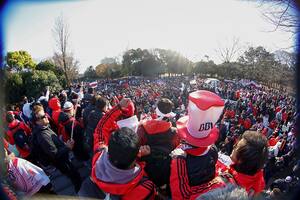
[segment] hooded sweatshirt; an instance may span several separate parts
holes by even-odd
[[[61,107],[59,99],[55,97],[54,97],[50,99],[48,103],[49,104],[49,108],[53,111],[52,112],[51,116],[55,125],[58,126],[59,120],[59,116],[61,112]]]
[[[159,120],[155,119],[156,120],[147,120],[139,127],[138,132],[139,137],[142,145],[149,145],[151,149],[151,154],[147,156],[142,157],[142,160],[146,161],[146,165],[145,170],[151,179],[157,186],[161,186],[165,184],[169,184],[170,168],[171,158],[169,155],[176,147],[179,143],[179,138],[176,133],[176,128],[173,128],[171,123],[163,120]]]
[[[139,200],[146,199],[154,199],[155,190],[154,185],[151,181],[146,178],[142,165],[136,165],[134,168],[126,170],[119,169],[113,166],[110,162],[108,158],[108,151],[104,148],[95,154],[93,160],[92,174],[91,177],[93,181],[103,192],[107,193],[112,196],[117,196],[124,200],[135,199]]]
[[[179,137],[177,137],[176,130],[177,129],[173,128],[171,122],[169,122],[162,120],[158,120],[154,119],[156,120],[148,120],[142,123],[142,125],[139,129],[138,132],[141,142],[142,145],[146,145],[146,144],[150,146],[152,151],[155,150],[162,151],[168,154],[179,145]]]

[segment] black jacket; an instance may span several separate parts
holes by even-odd
[[[40,126],[36,126],[33,131],[32,138],[32,152],[37,163],[41,164],[44,166],[52,165],[57,166],[55,165],[59,162],[63,162],[66,160],[68,160],[69,150],[66,146],[53,131],[49,128],[49,126],[42,127]]]
[[[82,116],[83,116],[83,122],[85,129],[87,126],[89,118],[88,120],[88,118],[90,114],[94,109],[95,111],[95,106],[90,104],[85,108],[84,108]]]
[[[105,113],[97,108],[93,110],[92,109],[87,118],[87,123],[85,129],[86,136],[85,134],[86,143],[91,147],[92,150],[93,144],[93,135],[94,131],[96,128],[98,123],[102,117]]]
[[[208,153],[203,156],[195,156],[188,154],[187,153],[186,162],[187,170],[190,186],[193,186],[200,185],[207,182],[211,180],[215,177],[215,165],[217,161],[218,157],[218,152],[217,148],[213,145],[208,152]]]

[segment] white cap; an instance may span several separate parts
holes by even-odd
[[[71,110],[69,109],[73,108],[73,104],[70,102],[68,101],[64,103],[63,109],[66,110]]]
[[[176,114],[171,111],[171,112],[165,114],[161,112],[158,108],[157,106],[156,110],[155,110],[158,117],[158,119],[162,119],[164,117],[172,118],[176,116]]]
[[[285,182],[290,183],[292,181],[292,177],[291,176],[288,176],[285,178]]]

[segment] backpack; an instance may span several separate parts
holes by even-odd
[[[19,122],[17,126],[15,128],[11,129],[9,127],[9,129],[12,133],[12,135],[16,145],[17,146],[22,149],[24,149],[26,145],[30,148],[29,151],[31,148],[31,136],[27,135],[24,130],[19,127],[21,122]]]
[[[171,143],[168,142],[172,141],[176,134],[176,129],[172,127],[170,128],[172,129],[165,131],[167,132],[155,135],[149,135],[143,127],[142,130],[145,131],[145,135],[147,142],[147,143],[151,148],[151,154],[142,158],[143,159],[141,160],[146,162],[145,170],[148,175],[153,182],[159,187],[169,183],[170,171],[171,158],[169,155],[170,153],[174,148]]]

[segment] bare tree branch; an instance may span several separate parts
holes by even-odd
[[[57,60],[56,61],[63,69],[64,73],[67,83],[67,85],[70,85],[70,78],[69,74],[70,72],[70,68],[74,66],[69,62],[68,63],[69,53],[69,36],[70,36],[68,23],[67,22],[63,16],[64,15],[60,15],[60,16],[56,18],[54,26],[52,30],[54,38],[55,39],[58,52],[56,52],[53,58]]]
[[[278,29],[295,34],[296,34],[297,30],[299,27],[299,17],[297,14],[297,8],[294,0],[252,0],[259,3],[259,7],[261,7],[263,11],[262,12],[263,17],[272,24],[274,25],[274,30],[271,31],[277,31]]]
[[[231,62],[236,58],[237,58],[242,48],[241,47],[240,42],[238,38],[234,37],[234,39],[233,37],[230,45],[226,44],[226,47],[219,45],[218,49],[216,51],[218,54],[222,62]]]

